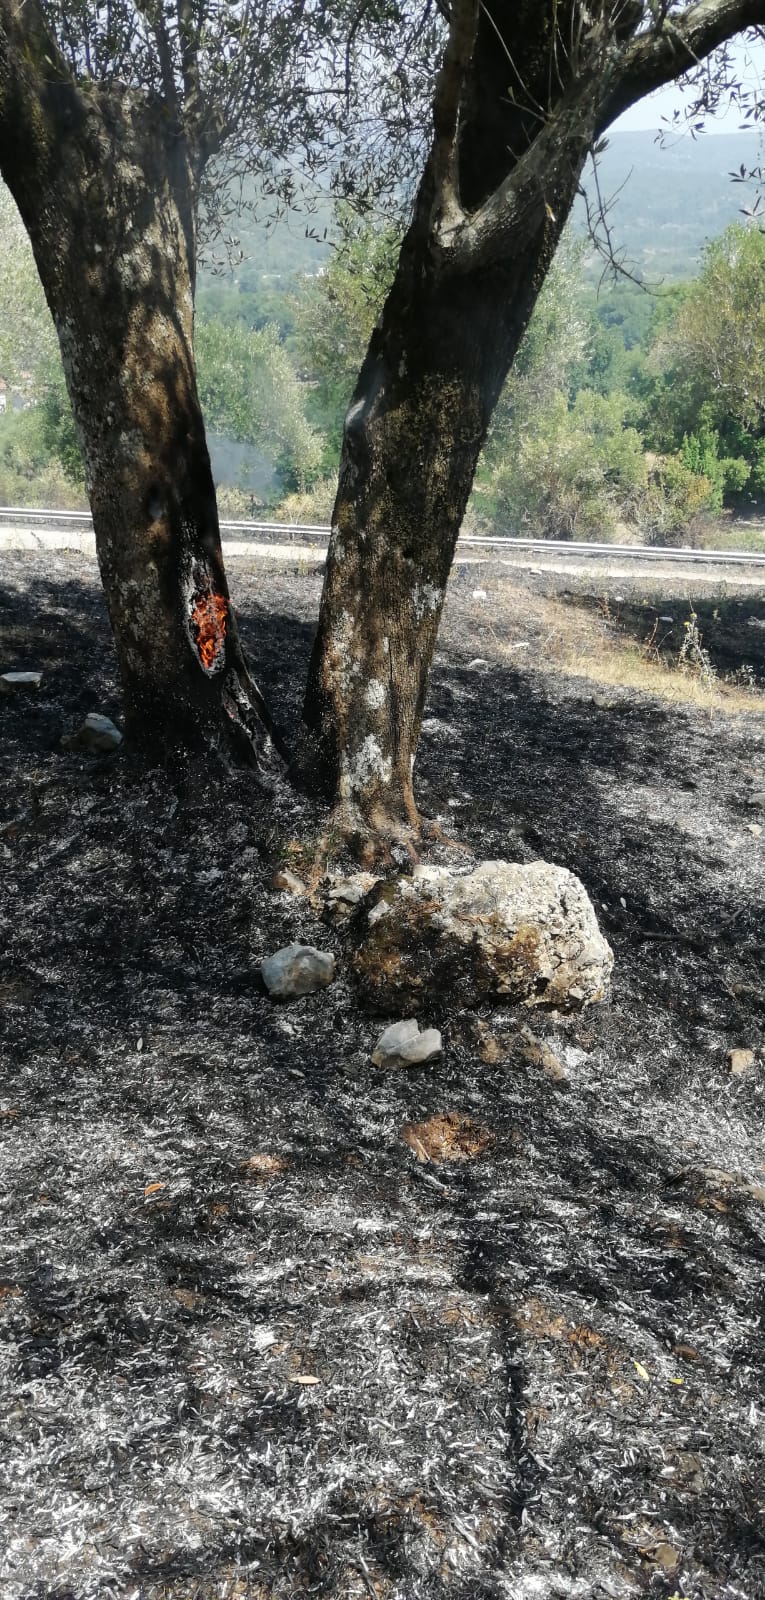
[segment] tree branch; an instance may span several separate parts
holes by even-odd
[[[677,79],[737,33],[765,24],[765,0],[697,0],[684,12],[663,18],[657,27],[635,37],[622,56],[622,63],[602,101],[595,130],[596,136],[605,131],[617,117],[651,92]]]
[[[459,112],[466,76],[470,63],[477,29],[479,8],[477,0],[453,0],[449,32],[442,65],[436,82],[433,105],[433,119],[435,136],[432,155],[432,168],[435,185],[434,212],[441,223],[454,226],[463,216],[459,195],[458,162]]]
[[[74,117],[82,114],[79,93],[71,71],[47,26],[42,9],[37,0],[0,0],[0,170],[13,195],[25,221],[43,174],[54,164],[56,131],[68,126]]]

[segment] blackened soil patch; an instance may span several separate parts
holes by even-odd
[[[714,671],[740,681],[765,684],[765,597],[717,594],[712,597],[694,598],[687,594],[669,593],[644,598],[586,594],[568,595],[569,600],[609,621],[615,629],[633,638],[644,647],[647,659],[655,656],[678,662],[689,649],[688,629],[694,628],[694,637],[690,641],[690,665],[698,664],[698,651],[703,649]]]
[[[557,860],[583,877],[617,957],[611,1000],[578,1018],[421,1010],[420,1023],[443,1028],[446,1053],[435,1067],[385,1075],[369,1062],[381,1024],[360,1011],[343,965],[342,939],[301,900],[271,889],[275,867],[299,864],[322,819],[286,789],[262,794],[244,776],[222,782],[195,768],[180,786],[129,757],[87,759],[58,742],[92,708],[120,718],[109,633],[94,567],[84,560],[5,557],[2,666],[43,669],[40,695],[2,700],[0,1206],[0,1573],[8,1600],[172,1600],[313,1595],[477,1600],[681,1595],[690,1600],[751,1600],[765,1591],[762,1402],[765,1259],[765,1064],[732,1077],[726,1051],[765,1044],[763,854],[765,739],[759,717],[704,713],[555,675],[518,601],[486,575],[482,602],[467,576],[454,582],[427,709],[419,768],[424,805],[478,856]],[[279,718],[294,726],[318,598],[318,577],[236,571],[233,581],[245,636]],[[337,950],[341,976],[328,992],[274,1008],[257,980],[261,956],[297,938]],[[422,1160],[401,1130],[452,1115],[482,1128],[469,1160]],[[551,1082],[522,1043],[525,1023],[556,1052],[566,1078]]]

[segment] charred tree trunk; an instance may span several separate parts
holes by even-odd
[[[115,637],[129,736],[155,758],[214,747],[260,761],[271,758],[266,712],[242,653],[223,566],[215,492],[195,376],[193,333],[197,171],[193,156],[163,103],[118,87],[78,89],[63,69],[36,76],[34,40],[25,60],[8,32],[0,60],[0,168],[22,213],[59,338],[67,386],[86,469],[100,569]]]
[[[650,90],[677,77],[740,28],[765,20],[765,0],[698,0],[684,8],[650,7],[639,0],[451,0],[446,50],[433,101],[433,143],[392,288],[347,414],[326,576],[304,710],[305,762],[335,798],[340,826],[374,853],[396,836],[411,840],[419,828],[412,776],[428,675],[455,544],[489,421],[574,201],[587,153],[612,119]]]
[[[468,243],[463,223],[508,175],[508,149],[531,149],[536,132],[527,113],[507,109],[507,63],[497,51],[493,18],[479,23],[466,5],[467,35],[452,38],[436,100],[436,137],[390,294],[371,344],[346,418],[339,481],[319,622],[304,709],[306,761],[335,800],[341,827],[365,854],[379,853],[397,838],[412,843],[421,828],[413,790],[413,770],[428,678],[455,547],[489,422],[537,298],[575,196],[591,133],[591,117],[563,118],[558,141],[549,140],[550,159],[534,165],[519,187],[515,226],[496,244],[484,218]]]
[[[369,351],[346,418],[340,474],[318,630],[312,658],[304,712],[311,766],[340,807],[342,829],[373,844],[415,837],[420,825],[413,790],[413,770],[429,672],[455,547],[488,424],[535,299],[535,289],[558,239],[554,224],[547,220],[540,233],[508,268],[484,270],[479,279],[449,278],[436,289],[419,275],[417,253],[403,267]]]

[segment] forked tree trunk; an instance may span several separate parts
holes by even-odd
[[[364,853],[380,854],[397,838],[411,845],[420,828],[412,777],[430,666],[455,547],[488,424],[572,206],[597,113],[591,78],[571,98],[566,87],[572,65],[550,82],[550,12],[536,0],[453,0],[448,44],[434,99],[434,139],[391,291],[372,341],[346,418],[339,482],[319,623],[304,709],[306,761],[334,797],[340,827]],[[525,88],[517,101],[508,86],[508,58],[501,39],[512,36],[514,68]],[[549,121],[537,114],[542,103],[550,105]]]
[[[304,710],[306,763],[334,795],[340,828],[377,853],[396,835],[411,840],[420,826],[411,781],[427,681],[455,544],[488,424],[574,201],[587,152],[619,113],[652,89],[680,75],[740,27],[762,23],[764,0],[703,0],[685,7],[648,7],[639,0],[450,0],[448,37],[433,100],[433,142],[392,289],[368,352],[346,420],[340,474],[319,624]]]
[[[0,164],[23,215],[59,338],[66,380],[86,468],[99,563],[116,643],[128,735],[156,758],[215,747],[259,762],[271,759],[266,712],[242,654],[223,564],[215,493],[195,375],[193,347],[196,175],[183,138],[162,104],[118,88],[82,92],[69,82],[38,96],[37,137],[24,149],[13,139],[6,110]]]

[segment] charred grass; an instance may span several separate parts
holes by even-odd
[[[472,1600],[653,1595],[661,1600],[753,1600],[765,1592],[762,1400],[765,1251],[763,810],[765,739],[757,696],[664,695],[653,678],[603,676],[621,647],[614,619],[572,608],[534,582],[510,586],[499,570],[454,580],[433,677],[419,761],[421,801],[478,856],[558,860],[583,877],[617,957],[610,1001],[576,1018],[423,1005],[419,1021],[444,1029],[444,1060],[407,1073],[383,1074],[369,1060],[381,1023],[359,1009],[338,938],[304,900],[270,887],[285,860],[298,870],[322,819],[287,789],[258,793],[248,779],[144,772],[129,754],[91,759],[59,745],[88,709],[120,716],[109,634],[94,568],[81,558],[8,557],[2,590],[3,666],[43,668],[40,696],[2,701],[0,1335],[4,1401],[0,1422],[0,1573],[8,1600],[202,1600],[310,1595]],[[320,586],[317,574],[251,573],[243,566],[231,580],[259,675],[289,729],[296,717]],[[257,978],[260,957],[297,937],[338,951],[341,972],[332,989],[281,1008],[269,1004]],[[732,1077],[725,1056],[734,1045],[760,1052],[750,1072]],[[524,1025],[558,1058],[562,1076],[546,1075]]]

